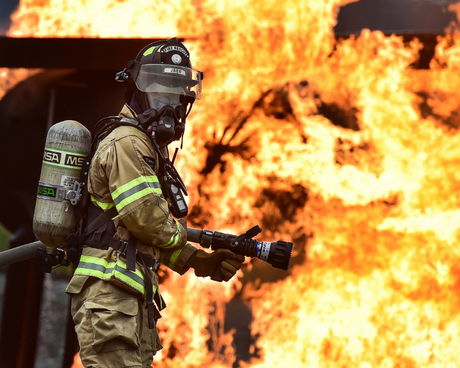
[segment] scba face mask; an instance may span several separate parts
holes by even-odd
[[[142,64],[132,78],[138,90],[142,92],[142,105],[144,112],[138,117],[142,125],[147,128],[152,130],[152,136],[160,146],[166,145],[175,140],[179,140],[184,132],[185,128],[185,121],[195,100],[200,98],[202,73],[191,68],[179,65],[161,64]]]
[[[186,111],[183,105],[179,94],[171,93],[148,92],[144,94],[146,106],[150,107],[138,116],[141,123],[151,134],[153,139],[161,146],[166,145],[181,138],[185,130]]]

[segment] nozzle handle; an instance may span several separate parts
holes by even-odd
[[[214,232],[209,230],[204,229],[202,230],[190,227],[187,227],[187,240],[201,245],[201,246],[205,248],[209,248],[211,247],[211,243],[214,235]]]
[[[187,226],[187,240],[195,243],[200,244],[201,241],[202,231],[201,229],[198,229]]]

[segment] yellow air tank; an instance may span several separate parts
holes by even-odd
[[[46,140],[33,219],[33,230],[35,235],[47,248],[47,253],[54,253],[56,249],[65,245],[67,236],[77,228],[77,220],[75,216],[73,207],[78,201],[80,197],[80,183],[78,182],[84,161],[90,150],[91,144],[91,134],[88,129],[78,122],[71,120],[65,120],[54,125],[49,129]]]

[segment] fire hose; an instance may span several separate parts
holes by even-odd
[[[275,242],[261,242],[252,238],[261,232],[260,226],[255,226],[243,234],[238,236],[209,230],[202,230],[190,227],[187,228],[187,235],[188,241],[200,244],[203,248],[210,248],[214,250],[221,249],[228,249],[237,254],[241,254],[245,256],[258,258],[270,264],[276,268],[287,270],[289,265],[290,258],[293,244],[290,242],[279,241]],[[39,241],[29,243],[0,252],[0,267],[26,260],[34,257],[41,258],[41,263],[45,262],[48,270],[51,266],[62,265],[67,265],[71,262],[66,261],[64,251],[58,249],[56,253],[50,254],[46,253],[46,245]]]
[[[13,248],[0,252],[0,268],[4,266],[26,260],[35,257],[38,250],[45,250],[46,246],[40,241],[37,241],[30,243]]]

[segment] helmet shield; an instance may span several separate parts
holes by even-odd
[[[139,72],[135,80],[135,83],[138,89],[143,92],[155,92],[172,93],[182,95],[186,95],[200,100],[201,92],[201,72],[197,70],[183,66],[166,64],[144,64],[140,66]]]

